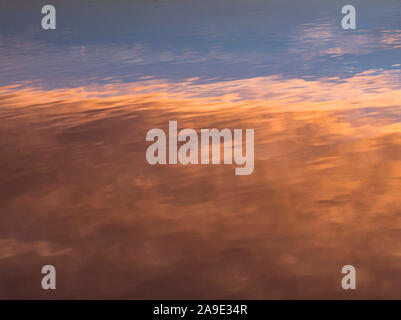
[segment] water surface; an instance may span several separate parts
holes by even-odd
[[[118,1],[57,1],[57,30],[49,32],[40,29],[40,1],[0,2],[0,171],[0,298],[45,298],[208,299],[400,298],[401,281],[401,107],[401,4],[397,1],[353,1],[357,9],[357,31],[341,30],[341,1],[179,1]],[[255,128],[255,170],[251,176],[234,176],[234,166],[150,166],[146,161],[146,132],[153,128],[168,129],[168,120],[177,120],[180,128]],[[40,288],[42,265],[51,264],[57,268],[57,290],[51,293]],[[342,265],[351,264],[357,268],[357,291],[349,292],[340,288]]]

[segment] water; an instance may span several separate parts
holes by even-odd
[[[401,4],[397,1],[357,1],[357,31],[341,30],[341,1],[161,1],[101,1],[57,1],[57,31],[40,30],[41,1],[27,1],[17,4],[0,2],[0,171],[0,298],[234,298],[273,299],[290,298],[400,298],[401,246],[401,147],[401,74]],[[150,166],[145,160],[146,132],[153,128],[168,129],[168,120],[177,120],[180,128],[255,128],[255,172],[249,176],[234,176],[234,166]],[[41,266],[52,263],[57,269],[57,291],[49,293],[40,288]],[[342,265],[353,264],[357,270],[357,290],[351,293],[340,288]]]

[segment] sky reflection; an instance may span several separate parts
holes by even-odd
[[[39,298],[212,299],[401,298],[401,230],[401,106],[401,2],[393,0],[353,2],[358,8],[358,29],[349,33],[341,29],[340,1],[239,0],[171,1],[56,1],[58,25],[55,32],[40,31],[40,1],[0,2],[0,167],[2,175],[0,186],[0,298]],[[249,177],[234,176],[231,166],[150,166],[145,160],[146,132],[152,128],[168,128],[168,121],[176,119],[180,128],[255,128],[255,172]],[[341,266],[352,263],[358,270],[358,291],[348,293],[340,288]],[[41,266],[52,263],[57,269],[57,290],[51,293],[40,289]]]
[[[347,78],[370,69],[399,70],[401,5],[398,1],[388,0],[378,3],[374,1],[353,1],[358,10],[358,29],[349,33],[340,28],[342,1],[283,1],[226,1],[156,1],[142,0],[133,2],[121,1],[115,3],[86,1],[57,1],[59,29],[51,32],[40,30],[40,14],[37,1],[26,2],[26,9],[21,13],[16,3],[2,3],[0,42],[0,85],[33,81],[48,88],[74,87],[96,83],[125,82],[140,81],[145,77],[181,82],[189,78],[197,77],[199,82],[208,82],[249,78],[279,74],[286,78],[311,78],[330,77]]]
[[[330,82],[261,78],[198,85],[145,82],[53,90],[3,88],[0,100],[2,122],[1,139],[3,179],[1,185],[1,244],[0,257],[2,273],[0,296],[30,298],[282,298],[398,298],[399,294],[400,250],[398,245],[401,180],[401,115],[398,105],[401,89],[392,85],[396,73],[384,74],[366,73],[334,85]],[[255,128],[255,173],[247,178],[233,175],[232,168],[224,166],[185,166],[151,167],[145,161],[146,144],[144,137],[148,128],[167,128],[169,119],[177,119],[180,128]],[[39,267],[51,261],[60,273],[57,292],[51,296],[37,286]],[[358,292],[348,295],[339,288],[341,266],[351,261],[358,269]],[[263,84],[276,94],[268,97]]]

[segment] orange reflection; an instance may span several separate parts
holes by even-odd
[[[58,288],[51,298],[209,298],[400,298],[401,246],[400,238],[401,144],[400,110],[401,88],[396,85],[399,74],[367,72],[346,80],[330,79],[311,81],[267,77],[199,85],[194,78],[184,83],[164,83],[153,81],[58,90],[25,89],[16,87],[0,88],[1,146],[0,219],[0,298],[50,298],[38,285],[39,271],[44,264],[54,263],[58,273]],[[235,176],[229,166],[149,166],[145,159],[146,131],[158,127],[166,130],[170,119],[176,119],[181,128],[255,128],[255,170],[252,176]],[[340,290],[341,266],[352,263],[358,270],[358,291],[351,293]]]

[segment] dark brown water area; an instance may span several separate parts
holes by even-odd
[[[401,140],[400,111],[401,89],[394,84],[399,72],[385,72],[380,75],[365,72],[340,83],[267,77],[202,84],[154,81],[103,85],[54,90],[31,87],[3,87],[0,96],[0,298],[179,298],[184,299],[245,298],[249,299],[314,298],[401,298]],[[145,141],[146,132],[153,128],[168,129],[168,120],[177,120],[179,128],[255,128],[255,170],[251,176],[235,176],[234,165],[148,165],[144,154],[150,143]],[[340,289],[342,265],[351,264],[357,268],[358,290],[351,292]],[[41,290],[41,266],[51,264],[57,268],[57,291]]]

